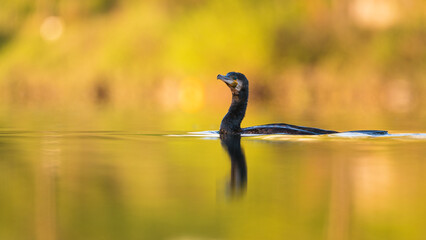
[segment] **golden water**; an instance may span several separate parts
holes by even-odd
[[[232,172],[234,165],[217,135],[204,133],[183,133],[159,132],[152,134],[118,131],[20,131],[2,128],[0,135],[0,239],[268,239],[422,239],[426,234],[424,223],[426,216],[426,138],[424,134],[412,134],[377,137],[350,135],[300,137],[279,135],[242,137],[241,144],[247,176],[246,180],[238,178],[241,171]]]

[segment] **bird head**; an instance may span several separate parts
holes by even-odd
[[[237,94],[243,90],[249,89],[248,88],[248,81],[244,74],[236,72],[230,72],[225,75],[218,74],[217,79],[218,79],[226,83],[227,85],[231,90],[233,94]]]

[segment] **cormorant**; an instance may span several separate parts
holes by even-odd
[[[240,126],[245,114],[247,106],[249,93],[249,84],[247,79],[244,74],[236,72],[228,72],[225,76],[219,74],[216,78],[225,82],[232,92],[232,102],[228,112],[223,119],[220,126],[219,134],[279,134],[302,135],[317,135],[338,133],[337,131],[292,125],[283,123],[279,123],[255,126],[251,127],[243,128]],[[351,131],[349,132],[362,133],[372,135],[382,135],[387,134],[387,131],[373,130],[360,130],[358,131]]]

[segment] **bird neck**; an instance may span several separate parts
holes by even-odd
[[[232,102],[227,114],[226,114],[221,123],[220,129],[220,133],[225,133],[238,134],[242,131],[240,126],[243,119],[244,118],[247,106],[248,98],[248,89],[244,89],[238,93],[233,93],[232,96]]]

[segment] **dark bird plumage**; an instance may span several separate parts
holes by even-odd
[[[232,93],[232,102],[228,112],[223,119],[220,126],[220,134],[280,134],[303,135],[317,135],[338,133],[337,131],[315,128],[299,126],[281,123],[262,125],[244,128],[241,128],[241,123],[245,115],[249,94],[249,83],[244,74],[236,72],[230,72],[225,75],[218,75],[217,79],[221,80],[227,84]],[[373,130],[363,130],[359,131],[350,131],[373,135],[380,135],[387,134],[387,131]]]

